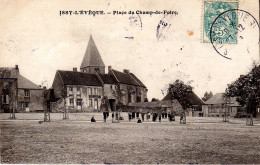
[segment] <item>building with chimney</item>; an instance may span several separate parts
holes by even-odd
[[[51,111],[63,111],[65,106],[66,109],[70,109],[70,112],[80,112],[97,111],[101,110],[101,105],[104,100],[109,104],[109,109],[113,111],[118,103],[122,103],[123,105],[127,105],[134,102],[143,102],[147,97],[147,89],[145,85],[132,73],[128,70],[125,70],[122,72],[115,70],[110,66],[108,68],[108,73],[105,73],[105,65],[98,50],[91,35],[89,41],[89,42],[80,67],[80,71],[75,68],[71,71],[67,71],[57,70],[50,93],[53,95],[48,97],[55,98],[56,102],[52,104]]]
[[[17,64],[15,67],[0,67],[0,93],[1,97],[0,104],[0,112],[9,112],[13,110],[14,108],[15,112],[28,112],[43,111],[45,106],[44,97],[44,89],[35,84],[31,81],[24,77],[19,73],[19,69]]]

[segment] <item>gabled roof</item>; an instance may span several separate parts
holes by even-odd
[[[223,99],[223,93],[217,93],[214,95],[204,103],[208,104],[226,104]],[[231,97],[230,101],[230,105],[233,106],[240,106],[238,102],[236,101],[236,97]]]
[[[21,75],[18,75],[18,89],[36,89],[43,90],[43,88],[41,88],[37,85],[31,81]]]
[[[99,80],[96,74],[91,74],[82,72],[70,71],[64,71],[58,70],[58,75],[59,73],[64,84],[65,85],[78,85],[95,86],[102,86],[102,84]]]
[[[113,69],[110,70],[115,77],[119,82],[120,83],[124,84],[133,85],[137,86],[146,87],[133,73],[125,73],[117,71]]]
[[[190,105],[201,105],[206,104],[192,91],[190,91],[185,97],[186,103]],[[162,100],[162,101],[171,100],[172,98],[171,99],[171,95],[169,92]]]
[[[105,67],[105,65],[102,59],[96,46],[92,37],[91,35],[89,41],[89,42],[84,56],[81,64],[80,68],[84,68],[90,66],[98,66]]]
[[[104,84],[116,84],[116,81],[112,75],[108,74],[98,74],[99,78],[100,77]]]

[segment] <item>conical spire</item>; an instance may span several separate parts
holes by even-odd
[[[102,59],[96,46],[92,37],[92,35],[90,35],[90,37],[86,51],[80,67],[82,70],[82,68],[91,67],[105,67],[105,65]]]

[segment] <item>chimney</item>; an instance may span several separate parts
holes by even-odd
[[[15,65],[15,69],[17,74],[19,74],[19,69],[18,65]]]
[[[130,74],[130,71],[126,69],[123,69],[123,72],[129,74]]]
[[[73,71],[76,72],[77,72],[77,67],[73,68]]]
[[[112,66],[108,66],[108,72],[111,68],[112,70]]]

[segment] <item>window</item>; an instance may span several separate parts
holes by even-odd
[[[92,99],[90,99],[89,102],[89,106],[93,107],[91,106],[93,106]]]
[[[80,87],[77,87],[77,92],[80,92]]]
[[[97,95],[97,88],[94,88],[94,95]]]
[[[110,84],[110,89],[113,90],[113,86],[111,85]]]
[[[24,95],[25,97],[29,97],[29,90],[24,90]]]
[[[21,102],[19,102],[19,107],[22,108],[23,108],[23,103]]]
[[[70,106],[74,106],[74,99],[71,99],[69,100]]]
[[[25,104],[26,109],[27,108],[29,107],[29,103],[27,101]]]
[[[92,88],[88,88],[89,90],[89,95],[92,95]]]
[[[95,71],[98,73],[100,73],[100,69],[99,68],[95,68]]]
[[[2,95],[2,103],[5,104],[9,104],[9,95]]]
[[[77,106],[81,106],[82,104],[81,100],[78,99],[77,102]]]
[[[73,87],[69,87],[69,91],[73,91]]]

